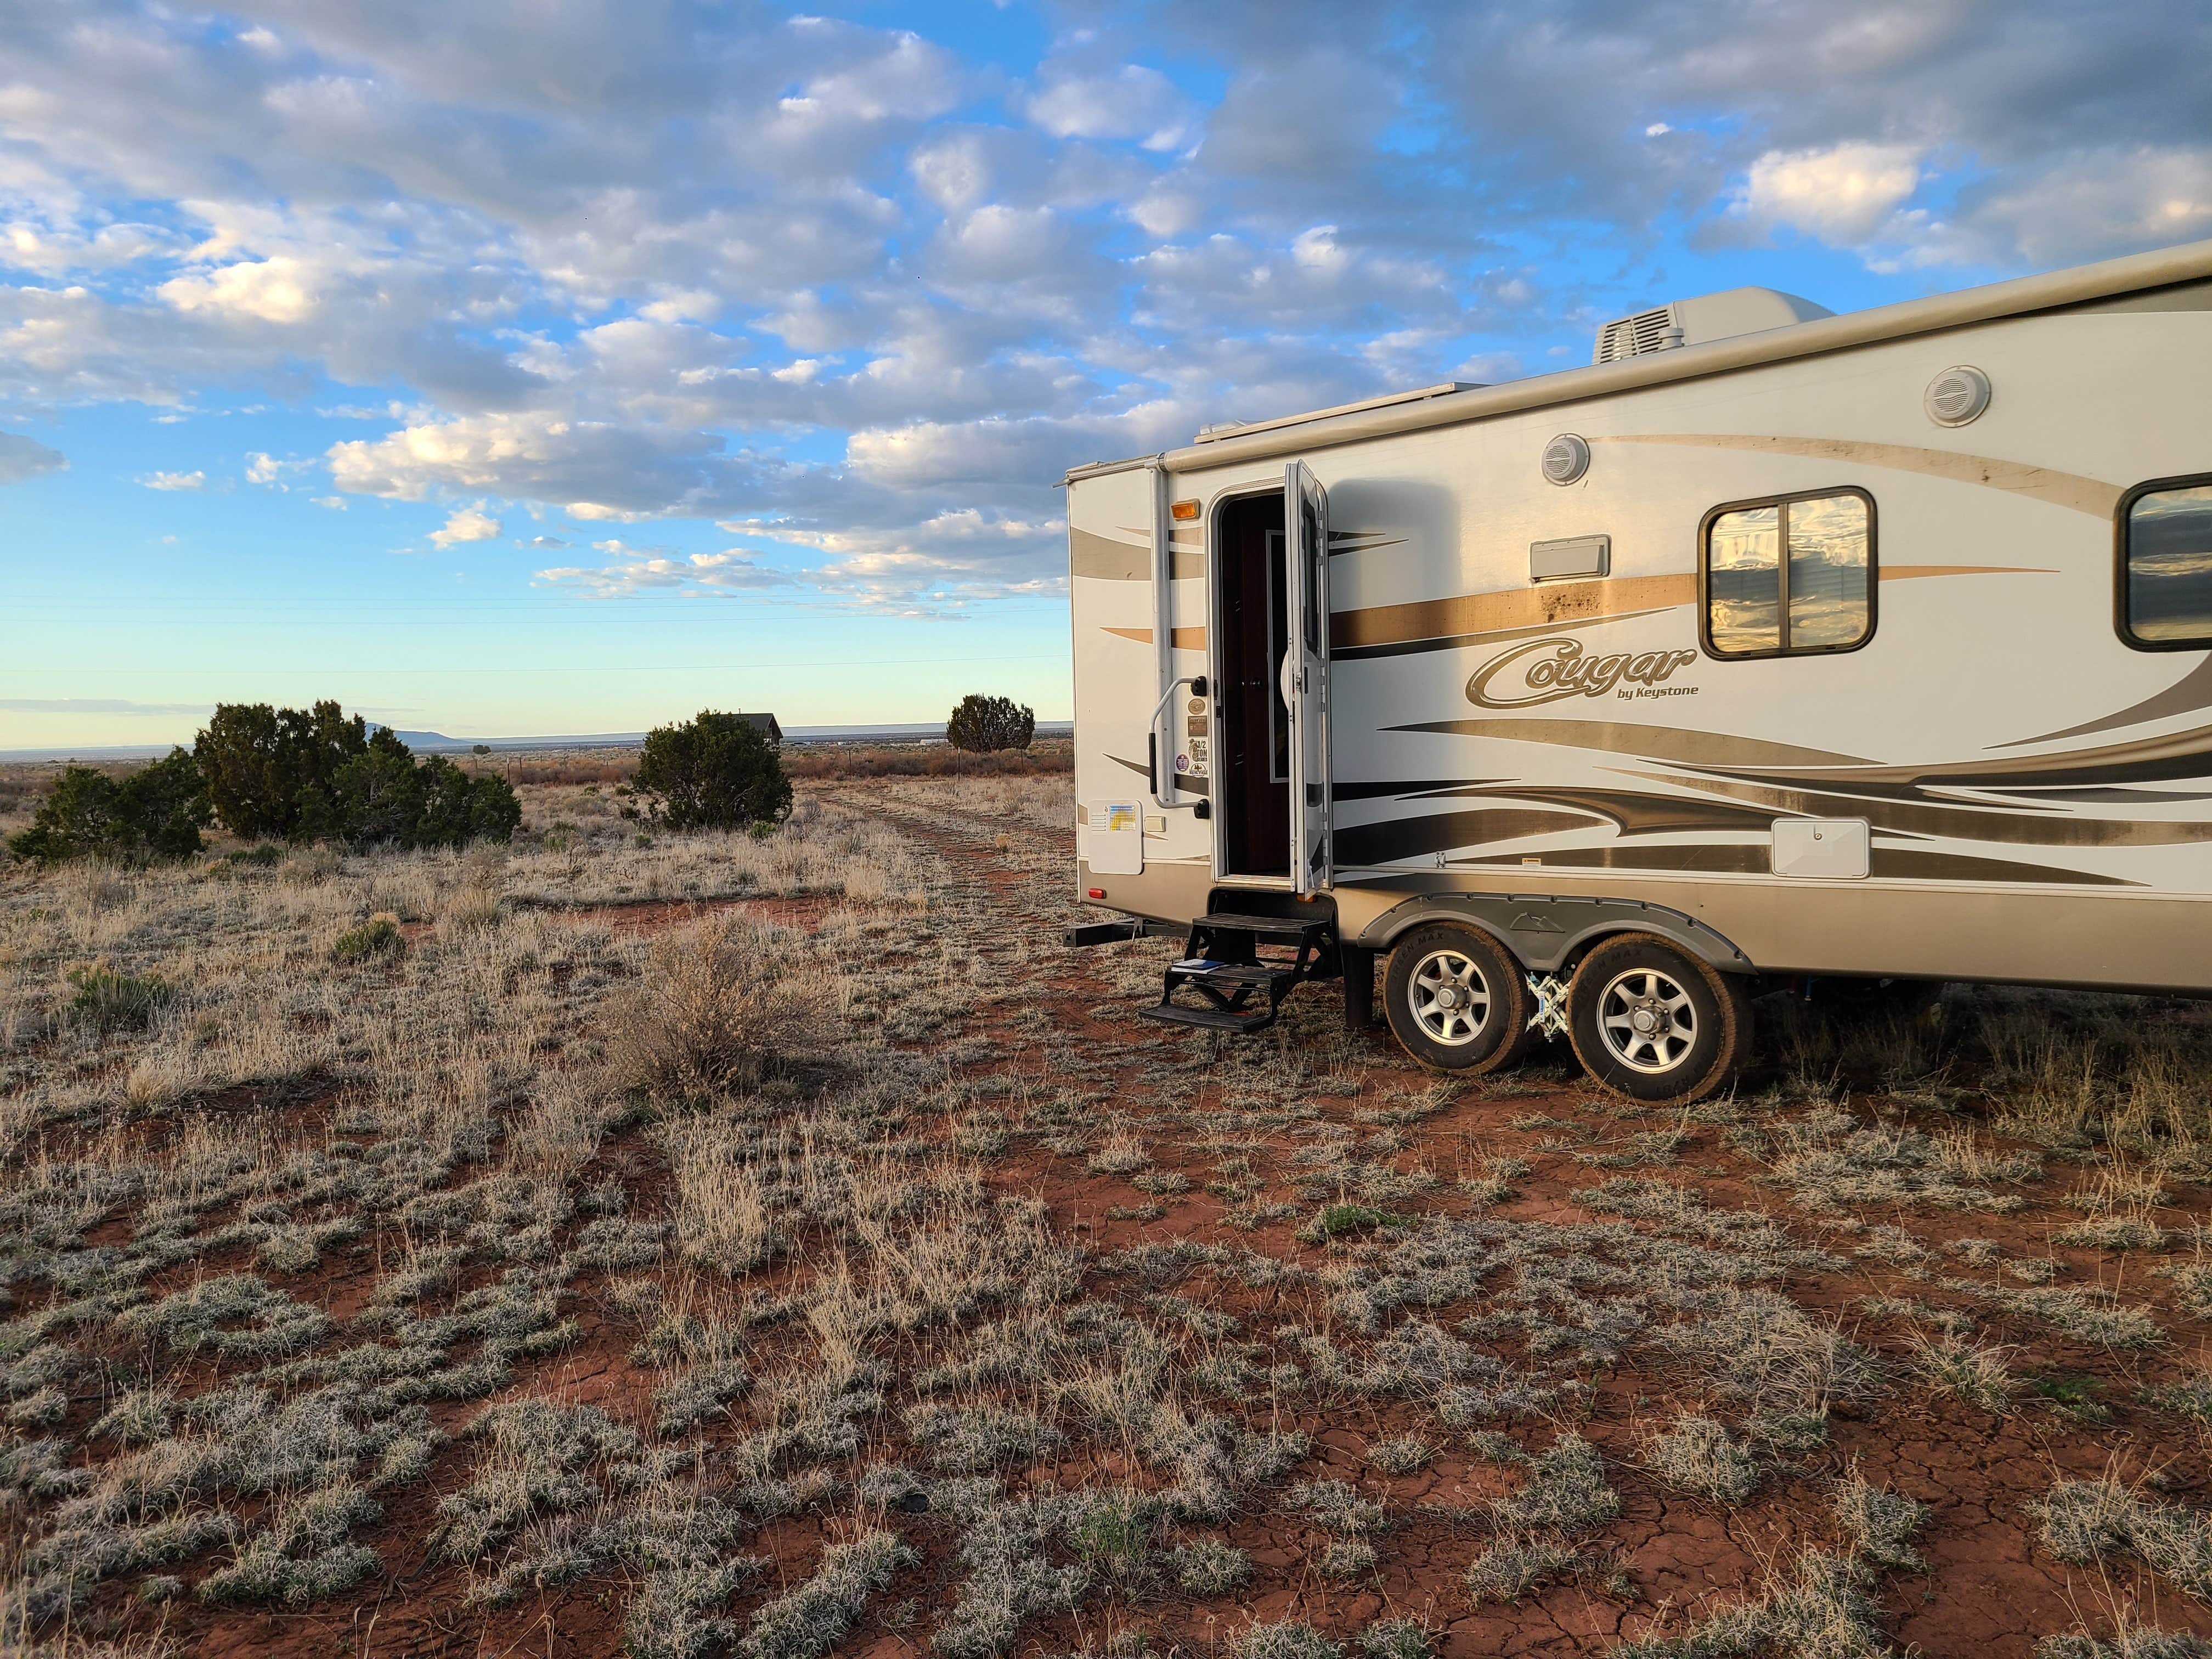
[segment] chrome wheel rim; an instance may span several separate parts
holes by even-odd
[[[1662,1074],[1680,1066],[1695,1044],[1699,1032],[1698,1011],[1681,983],[1661,970],[1640,967],[1621,973],[1607,983],[1600,994],[1596,1015],[1597,1031],[1610,1058],[1630,1069],[1649,1075]]]
[[[1429,951],[1416,963],[1407,983],[1407,1007],[1417,1026],[1431,1042],[1455,1048],[1473,1042],[1488,1022],[1492,1001],[1492,993],[1476,961],[1464,951],[1446,948]]]

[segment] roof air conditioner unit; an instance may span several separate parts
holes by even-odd
[[[1828,309],[1802,298],[1765,288],[1747,287],[1675,301],[1610,321],[1598,331],[1592,362],[1603,364],[1671,349],[1761,331],[1833,315]]]

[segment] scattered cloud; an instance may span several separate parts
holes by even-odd
[[[1170,150],[1184,143],[1194,125],[1196,112],[1174,83],[1156,70],[1135,64],[1125,64],[1103,73],[1054,76],[1026,99],[1024,111],[1036,125],[1056,138],[1136,139],[1148,150]]]
[[[442,550],[459,544],[485,541],[495,538],[502,532],[500,520],[485,514],[480,503],[477,507],[459,508],[452,513],[442,528],[430,532],[428,540]]]
[[[1922,151],[1912,146],[1854,142],[1824,149],[1790,152],[1771,151],[1754,160],[1732,206],[1734,211],[1764,226],[1799,228],[1836,247],[1857,247],[1871,242],[1914,194],[1922,182]]]
[[[787,573],[763,566],[741,550],[679,556],[640,552],[616,541],[594,544],[615,556],[604,566],[546,568],[537,573],[535,581],[540,586],[576,588],[595,598],[619,598],[652,592],[734,593],[793,586],[794,578]]]
[[[550,36],[514,10],[394,0],[370,8],[289,4],[252,28],[208,28],[190,9],[112,0],[90,27],[65,7],[0,12],[0,412],[127,403],[162,422],[262,402],[354,424],[293,448],[257,427],[244,478],[344,511],[349,496],[447,505],[435,549],[494,538],[523,510],[609,529],[676,518],[725,523],[748,547],[692,556],[631,549],[538,580],[605,596],[805,586],[837,604],[941,609],[1054,590],[1062,560],[1054,482],[1068,465],[1166,447],[1212,419],[1264,416],[1452,377],[1487,380],[1575,358],[1561,332],[1664,295],[1673,252],[1755,264],[1770,237],[1877,294],[1923,289],[1930,270],[1995,276],[2212,235],[2212,159],[2200,86],[2212,9],[2167,0],[2085,14],[2075,0],[2016,0],[1998,30],[1973,6],[1756,0],[1576,9],[1562,20],[1502,0],[1393,0],[1356,9],[1288,0],[1135,10],[1089,5],[1029,61],[977,57],[914,29],[732,9],[581,6]],[[0,432],[0,483],[65,466],[55,450]],[[198,471],[146,476],[149,489],[206,489]]]
[[[66,470],[69,463],[61,453],[21,434],[0,432],[0,485],[21,482],[50,472]]]

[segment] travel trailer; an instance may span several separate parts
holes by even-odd
[[[1543,1035],[1565,1036],[1599,1084],[1645,1102],[1690,1101],[1726,1085],[1747,1057],[1752,995],[1792,979],[1910,988],[1955,981],[2212,994],[2212,241],[1850,315],[1756,288],[1659,306],[1605,326],[1591,366],[1495,387],[1445,385],[1287,418],[1207,428],[1186,448],[1068,472],[1080,896],[1111,918],[1070,930],[1079,945],[1170,931],[1188,936],[1153,1017],[1236,1032],[1263,1028],[1304,980],[1341,978],[1353,1022],[1370,1018],[1377,954],[1389,1027],[1425,1065],[1474,1073],[1509,1066]]]

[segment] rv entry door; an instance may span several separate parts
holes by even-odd
[[[1291,462],[1286,470],[1285,499],[1287,539],[1285,564],[1291,628],[1281,669],[1284,700],[1291,712],[1290,774],[1291,865],[1297,890],[1303,894],[1326,890],[1332,881],[1328,701],[1328,627],[1327,499],[1325,492],[1302,463]]]

